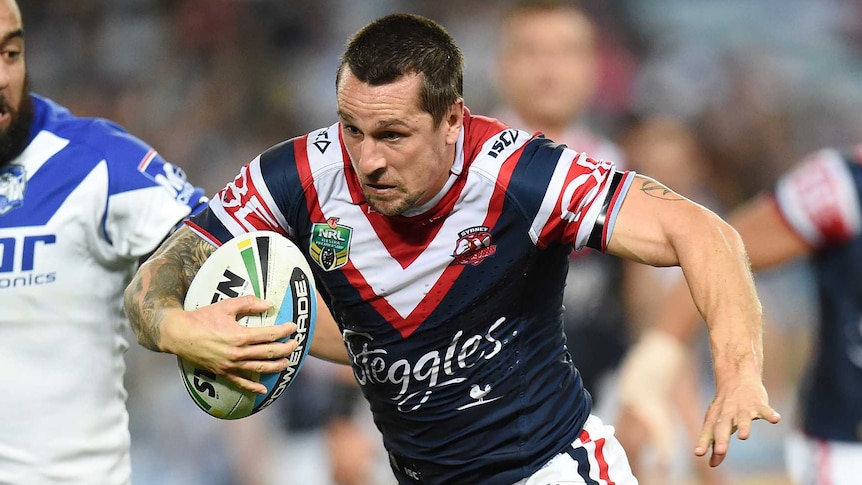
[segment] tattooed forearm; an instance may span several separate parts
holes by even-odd
[[[177,238],[169,248],[168,256],[177,261],[182,266],[182,279],[184,284],[180,298],[182,300],[190,283],[205,260],[214,252],[216,248],[199,237],[189,232],[182,237]]]
[[[645,180],[640,189],[643,192],[647,195],[654,198],[671,201],[680,201],[685,199],[663,185],[653,180]]]
[[[124,297],[124,302],[129,322],[139,343],[149,349],[159,352],[160,327],[168,310],[181,307],[190,282],[206,258],[216,249],[188,230],[176,233],[141,267],[126,290]]]
[[[143,278],[135,277],[125,291],[124,298],[124,304],[128,320],[138,342],[143,346],[151,350],[158,351],[159,328],[160,320],[155,320],[152,315],[144,316],[150,312],[145,310],[135,299],[132,295],[140,295],[143,290]]]

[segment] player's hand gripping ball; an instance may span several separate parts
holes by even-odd
[[[295,378],[309,350],[316,320],[316,291],[311,270],[302,252],[288,239],[275,232],[257,231],[239,236],[225,243],[208,257],[192,281],[184,303],[185,310],[192,310],[227,298],[251,295],[273,302],[273,307],[263,313],[245,316],[238,319],[238,324],[248,327],[270,326],[294,321],[298,328],[291,338],[299,342],[296,349],[288,358],[291,364],[281,373],[260,374],[249,372],[247,377],[265,385],[268,392],[263,395],[240,389],[222,376],[200,368],[178,357],[181,376],[190,395],[198,406],[210,415],[223,419],[239,419],[255,413],[267,407],[282,395]]]

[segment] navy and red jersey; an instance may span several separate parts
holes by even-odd
[[[812,264],[816,275],[819,295],[820,319],[815,352],[804,383],[800,386],[803,430],[809,435],[826,440],[862,442],[862,204],[862,144],[853,150],[842,152],[832,149],[826,149],[813,153],[779,181],[775,189],[775,199],[782,214],[793,229],[811,245],[813,251]]]
[[[340,326],[356,378],[368,401],[399,480],[405,483],[513,483],[534,472],[575,440],[590,412],[590,399],[567,351],[562,330],[562,298],[570,251],[587,245],[604,250],[633,175],[538,136],[507,127],[498,121],[466,112],[448,187],[428,210],[409,216],[384,217],[368,206],[341,139],[339,123],[272,147],[240,170],[240,175],[211,201],[208,209],[190,223],[191,228],[217,245],[238,234],[253,230],[275,230],[290,237],[307,252],[318,286]]]

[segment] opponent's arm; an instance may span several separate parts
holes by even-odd
[[[776,424],[780,418],[768,404],[767,394],[762,382],[762,312],[741,238],[734,229],[709,210],[673,192],[654,180],[637,175],[621,207],[607,251],[612,254],[656,266],[681,265],[695,304],[708,323],[716,383],[716,396],[708,411],[695,453],[702,457],[712,445],[711,465],[716,466],[722,462],[727,452],[730,436],[738,429],[740,438],[745,440],[749,436],[752,419],[764,418]]]

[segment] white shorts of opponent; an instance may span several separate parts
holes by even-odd
[[[565,452],[559,454],[534,474],[513,485],[610,485],[637,485],[638,481],[633,475],[626,455],[621,445],[614,436],[614,426],[604,425],[598,417],[590,415],[585,424],[584,429],[580,435]]]
[[[786,440],[785,455],[788,471],[794,483],[801,485],[857,485],[862,483],[862,443],[854,442],[848,442],[828,441],[807,436],[795,429]]]

